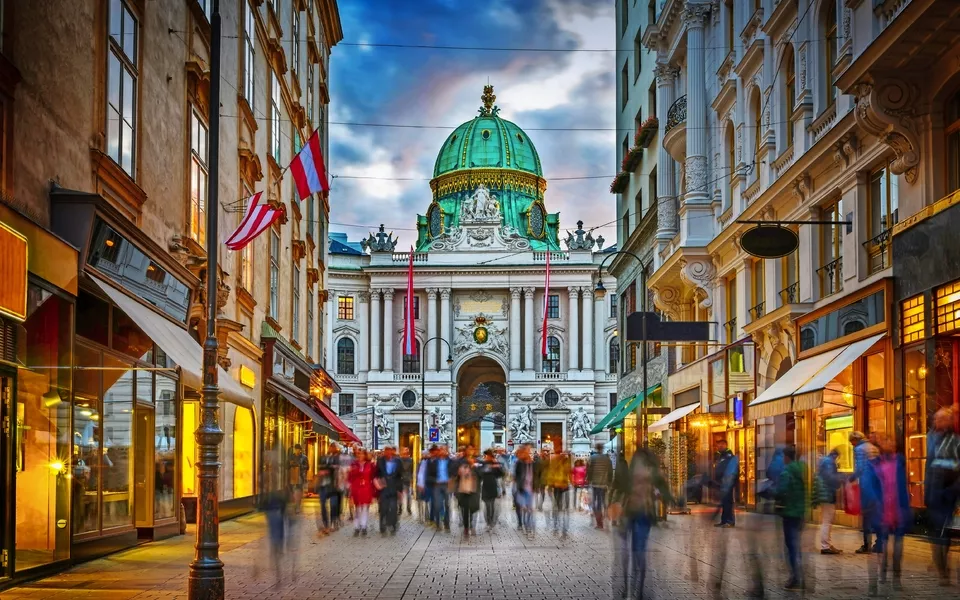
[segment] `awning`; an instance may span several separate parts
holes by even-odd
[[[648,429],[651,432],[665,431],[669,426],[672,423],[688,415],[700,407],[700,403],[694,403],[674,410],[669,413],[659,420],[649,426]]]
[[[316,375],[326,384],[332,388],[332,393],[340,393],[342,390],[340,386],[321,364],[317,363],[311,365]]]
[[[838,374],[885,335],[880,334],[800,361],[748,405],[748,416],[751,420],[819,407],[823,390]]]
[[[360,438],[356,436],[352,430],[348,428],[330,407],[322,402],[318,402],[318,406],[322,415],[340,435],[340,441],[346,443],[351,443],[362,444]]]
[[[188,387],[199,391],[203,388],[202,348],[190,335],[187,330],[177,325],[98,277],[91,275],[92,279],[122,311],[168,355],[180,369],[181,382]],[[218,383],[223,400],[251,409],[254,405],[254,399],[222,367],[216,366],[219,372]]]
[[[627,415],[635,411],[640,405],[646,397],[653,397],[661,392],[662,385],[658,384],[647,389],[645,394],[632,396],[617,404],[591,431],[591,436],[604,430],[613,429],[622,424]]]
[[[275,391],[280,394],[283,398],[302,412],[313,422],[312,430],[317,433],[328,437],[338,442],[340,438],[338,433],[329,421],[322,416],[318,411],[306,402],[296,397],[279,386],[274,385],[270,385],[270,389]]]
[[[627,398],[617,403],[590,431],[590,435],[596,435],[607,429],[608,424],[620,414],[625,406],[634,399],[637,397],[635,395]]]

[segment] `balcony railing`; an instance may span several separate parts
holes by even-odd
[[[760,302],[749,310],[752,322],[753,321],[760,319],[764,316],[765,312],[765,302]]]
[[[822,296],[826,297],[842,291],[842,256],[832,261],[816,270],[820,278]]]
[[[737,339],[737,318],[733,318],[726,322],[723,326],[726,333],[728,342],[730,342]]]
[[[886,229],[878,235],[862,244],[868,253],[868,260],[869,274],[873,274],[882,270],[890,266],[890,251],[891,229]]]
[[[543,381],[567,381],[567,372],[537,372],[534,380]]]
[[[799,302],[799,282],[794,282],[779,292],[781,299],[783,305],[793,304]]]
[[[393,380],[397,382],[416,382],[420,381],[421,375],[420,373],[394,373]]]
[[[687,115],[687,98],[685,94],[679,98],[672,104],[668,110],[664,132],[667,132],[677,125],[686,121]]]

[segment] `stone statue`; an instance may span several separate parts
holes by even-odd
[[[584,407],[579,407],[577,411],[570,416],[570,421],[574,439],[589,439],[590,431],[594,425],[593,420],[589,414],[585,412]]]
[[[475,191],[473,195],[463,201],[461,207],[461,219],[469,221],[492,222],[500,222],[500,208],[496,196],[490,193],[487,187],[481,184]]]
[[[532,441],[533,437],[532,433],[533,427],[533,408],[529,406],[521,406],[518,411],[510,422],[510,428],[514,442],[518,444]]]
[[[386,414],[378,404],[374,409],[374,425],[377,434],[378,446],[382,446],[383,442],[389,442],[392,438],[392,432],[389,426]]]
[[[361,241],[361,245],[364,250],[368,250],[372,252],[394,252],[399,241],[393,237],[393,232],[386,234],[384,225],[380,224],[379,231],[375,234],[369,234],[368,238]]]
[[[583,230],[583,221],[577,221],[578,229],[574,232],[567,231],[568,235],[567,239],[565,240],[568,250],[592,250],[597,243],[594,239],[591,232]]]
[[[433,407],[430,412],[428,419],[428,427],[439,429],[439,443],[443,444],[447,444],[451,441],[449,416],[438,407]]]

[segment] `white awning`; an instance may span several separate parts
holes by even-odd
[[[649,432],[665,431],[668,427],[670,423],[674,422],[688,415],[698,408],[700,408],[700,403],[698,402],[674,410],[669,413],[648,427]]]
[[[136,323],[151,340],[165,352],[180,369],[181,382],[186,386],[199,391],[203,388],[202,348],[190,335],[187,330],[147,307],[102,279],[91,275],[93,280],[128,317]],[[253,398],[224,370],[218,365],[219,374],[218,383],[223,399],[236,405],[252,408],[254,404]]]
[[[824,389],[845,369],[874,345],[878,341],[883,338],[885,334],[879,334],[853,343],[843,348],[841,353],[832,361],[819,371],[794,393],[794,411],[799,411],[817,408],[821,405]]]
[[[794,393],[842,352],[844,348],[838,348],[799,361],[782,376],[755,399],[747,406],[748,416],[751,420],[766,417],[779,415],[792,411],[792,398]]]

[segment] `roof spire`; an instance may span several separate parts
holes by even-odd
[[[496,96],[493,92],[493,86],[488,83],[484,88],[481,98],[483,105],[479,111],[481,116],[487,116],[496,115],[498,108],[493,104],[496,100]]]

